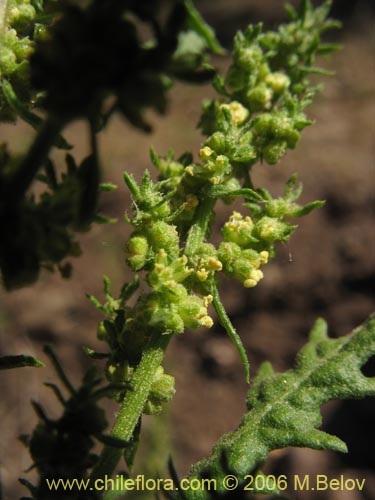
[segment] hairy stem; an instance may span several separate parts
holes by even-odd
[[[160,365],[164,356],[164,352],[170,340],[170,335],[159,335],[152,337],[148,346],[143,353],[142,358],[134,374],[132,381],[132,389],[127,392],[111,432],[111,436],[116,437],[124,441],[129,441],[132,437],[134,430],[141,415],[149,394],[156,370]],[[114,471],[121,457],[122,453],[122,449],[105,446],[92,473],[92,479],[102,478],[107,475],[110,476]]]
[[[187,257],[191,257],[196,253],[199,246],[204,240],[209,226],[209,221],[216,202],[215,199],[208,198],[203,200],[200,205],[195,216],[195,221],[191,227],[189,231],[186,243],[184,252]]]

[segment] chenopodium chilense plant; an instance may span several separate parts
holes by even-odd
[[[303,112],[317,90],[312,87],[307,74],[326,72],[313,66],[315,55],[329,53],[337,47],[320,42],[320,33],[337,24],[326,18],[331,4],[326,3],[315,9],[305,0],[298,12],[289,7],[290,24],[281,26],[277,32],[263,32],[261,24],[236,35],[232,63],[225,77],[215,76],[214,85],[221,98],[205,103],[200,125],[207,137],[199,152],[199,160],[195,161],[189,152],[176,159],[171,150],[166,157],[160,157],[151,149],[151,158],[160,174],[156,183],[147,171],[139,183],[127,172],[123,177],[133,197],[133,216],[125,219],[135,228],[126,246],[128,266],[135,272],[143,271],[147,287],[142,289],[132,307],[126,302],[138,285],[138,276],[123,289],[119,299],[112,298],[107,285],[107,301],[103,306],[91,299],[107,316],[99,327],[99,335],[110,347],[107,374],[111,383],[125,382],[128,387],[117,394],[121,405],[111,436],[131,441],[142,413],[160,412],[162,403],[171,399],[174,391],[172,378],[164,373],[160,365],[165,348],[173,335],[182,333],[186,328],[211,327],[213,323],[208,307],[212,302],[220,322],[236,345],[243,361],[246,379],[249,380],[249,368],[243,345],[221,302],[218,289],[221,273],[239,280],[247,288],[255,287],[263,277],[264,266],[275,255],[275,243],[287,241],[296,227],[289,222],[289,217],[300,217],[323,204],[319,200],[302,206],[296,202],[302,190],[294,175],[289,179],[283,197],[275,198],[265,189],[254,189],[251,178],[251,169],[258,160],[273,165],[291,148],[296,146],[303,128],[311,123]],[[281,375],[274,375],[268,364],[263,367],[254,382],[248,401],[249,410],[237,431],[224,437],[215,448],[211,458],[192,467],[190,477],[215,477],[220,485],[225,474],[229,472],[242,478],[251,471],[256,471],[272,449],[290,445],[345,451],[345,445],[338,439],[315,429],[320,423],[319,406],[332,397],[356,397],[374,394],[374,381],[363,376],[359,369],[373,351],[375,344],[374,320],[355,332],[352,337],[335,340],[326,338],[326,324],[320,319],[313,329],[310,342],[301,353],[296,369]],[[218,198],[229,204],[237,197],[245,198],[245,214],[234,211],[222,228],[223,242],[217,247],[207,241],[214,217],[214,208]],[[92,474],[93,478],[112,473],[121,454],[119,449],[106,446]],[[209,498],[210,492],[187,491],[186,498]]]
[[[225,77],[215,76],[213,83],[220,99],[205,102],[200,125],[206,137],[196,161],[190,152],[175,159],[172,150],[163,158],[151,149],[151,158],[160,175],[156,182],[147,171],[139,182],[130,174],[123,175],[133,199],[132,216],[125,219],[134,227],[126,246],[126,262],[136,277],[123,286],[118,298],[111,295],[109,279],[105,279],[105,303],[88,296],[105,316],[98,329],[98,337],[107,343],[110,352],[102,354],[86,349],[91,358],[106,358],[106,376],[110,384],[100,387],[94,371],[87,374],[80,389],[73,388],[52,352],[48,352],[70,396],[67,400],[56,386],[51,387],[64,407],[62,419],[51,421],[40,406],[35,406],[41,422],[27,442],[41,477],[38,487],[26,483],[35,499],[49,498],[45,480],[50,477],[86,477],[90,468],[92,480],[112,474],[123,454],[129,468],[133,464],[143,413],[156,414],[175,392],[173,377],[165,373],[161,362],[170,339],[187,328],[210,327],[214,324],[209,308],[212,303],[220,322],[238,348],[249,381],[249,367],[244,347],[222,304],[218,287],[222,274],[239,280],[247,289],[260,283],[267,262],[275,255],[276,243],[287,241],[296,228],[288,219],[299,217],[322,205],[319,200],[303,206],[297,203],[301,190],[295,175],[288,180],[283,197],[274,198],[266,189],[255,189],[250,174],[257,161],[274,165],[299,141],[301,131],[310,123],[304,111],[316,92],[307,75],[326,72],[314,66],[315,56],[332,52],[337,46],[320,42],[320,34],[338,24],[327,18],[330,1],[314,9],[308,0],[303,0],[298,11],[289,6],[290,23],[268,33],[259,24],[235,35],[232,63]],[[93,153],[80,168],[68,157],[68,174],[81,180],[74,203],[82,208],[60,222],[60,227],[82,223],[86,227],[96,214],[96,190],[99,185],[99,162],[95,134],[117,108],[135,125],[147,130],[141,111],[147,105],[163,110],[166,73],[200,80],[212,75],[212,69],[202,66],[201,52],[186,50],[193,39],[195,47],[218,49],[213,35],[188,0],[177,4],[163,33],[155,27],[156,1],[147,7],[129,2],[91,2],[85,7],[68,7],[39,44],[31,60],[32,82],[44,90],[40,103],[49,114],[31,151],[3,182],[3,187],[18,186],[26,167],[32,172],[17,190],[22,200],[34,174],[47,158],[50,147],[59,142],[63,125],[82,115],[88,120]],[[210,458],[193,466],[189,478],[209,477],[218,479],[216,496],[225,495],[222,479],[227,472],[238,476],[240,488],[247,473],[261,474],[260,468],[272,449],[288,446],[299,446],[346,451],[343,441],[319,431],[321,403],[333,398],[358,397],[375,394],[374,380],[365,377],[359,370],[375,349],[375,326],[373,318],[346,338],[328,339],[324,320],[317,320],[308,343],[301,352],[295,369],[276,375],[268,363],[260,369],[248,396],[248,410],[237,430],[221,438]],[[102,44],[109,41],[95,36],[98,21],[110,31],[114,20],[117,35],[126,26],[125,48],[138,54],[130,68],[137,77],[130,81],[115,57],[108,60],[106,70],[98,75],[89,56],[84,67],[75,52],[75,44],[83,43],[90,56],[104,55]],[[230,204],[238,197],[244,198],[244,213],[234,211],[222,228],[222,241],[217,247],[208,241],[217,200]],[[125,7],[153,26],[156,43],[136,44],[131,18],[118,16]],[[103,434],[107,424],[96,402],[103,396],[113,396],[121,405],[110,436]],[[58,262],[71,252],[67,249],[51,259],[48,238],[36,251],[32,279],[41,261]],[[46,179],[54,198],[58,192],[66,203],[67,195],[57,180],[52,163],[46,162]],[[208,499],[213,492],[186,490],[184,497],[190,499]],[[3,252],[1,262],[8,286],[12,285],[12,273]],[[93,437],[106,444],[99,458],[92,455]],[[191,29],[181,36],[179,14],[183,9]],[[109,111],[104,105],[107,95],[115,96],[115,105]],[[277,485],[268,485],[258,493],[277,493]],[[79,498],[98,498],[98,492],[79,493]],[[109,48],[118,54],[117,37],[112,37]],[[72,450],[72,442],[82,442],[81,449]],[[150,72],[143,73],[142,64],[150,64]],[[25,282],[25,267],[17,277]],[[76,85],[78,74],[85,85]],[[53,205],[59,215],[61,206]]]

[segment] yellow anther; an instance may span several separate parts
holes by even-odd
[[[188,260],[186,256],[184,255],[182,256],[177,260],[180,262],[184,265],[187,264]]]
[[[202,148],[201,148],[199,152],[199,155],[202,160],[207,159],[212,155],[213,151],[210,147],[206,146]]]
[[[116,370],[116,366],[112,364],[110,365],[109,365],[107,369],[109,374],[112,375],[114,374]]]
[[[251,271],[248,278],[256,280],[257,282],[260,281],[263,277],[264,276],[262,271],[260,270],[255,270],[255,269]]]
[[[222,265],[222,264],[218,259],[214,257],[210,257],[207,262],[207,266],[210,270],[221,271],[223,266]]]
[[[267,251],[261,251],[259,255],[260,255],[260,262],[262,265],[267,263],[269,259],[269,252]]]
[[[263,272],[259,270],[254,269],[249,273],[249,277],[243,283],[246,288],[250,288],[255,287],[258,283],[263,277]]]
[[[246,215],[245,219],[240,213],[235,211],[230,217],[228,222],[225,224],[226,228],[230,231],[237,231],[243,228],[251,229],[253,225],[253,223],[250,217]]]
[[[194,175],[194,171],[192,166],[188,166],[185,168],[185,172],[189,175],[193,176]]]
[[[237,221],[241,221],[243,218],[241,214],[239,212],[235,211],[234,211],[230,217],[230,221],[232,222]]]
[[[169,280],[164,283],[168,288],[175,288],[177,286],[177,282],[174,280]]]
[[[244,122],[247,118],[249,114],[249,111],[240,103],[236,101],[232,101],[229,105],[229,108],[231,112],[232,118],[232,122],[237,125],[238,125]]]
[[[206,281],[209,275],[208,271],[205,270],[207,269],[202,268],[196,272],[197,278],[198,276],[199,281],[203,282]]]
[[[227,160],[226,156],[222,155],[218,155],[216,159],[216,164],[219,168],[220,167],[225,165]]]
[[[211,317],[207,315],[207,316],[204,317],[200,319],[200,321],[201,325],[205,327],[210,328],[213,326],[213,321]]]
[[[213,296],[210,294],[204,297],[203,298],[203,302],[205,307],[206,307],[210,304],[211,304],[213,300]]]
[[[246,279],[243,284],[247,288],[252,288],[256,286],[258,282],[259,281],[257,281],[253,279]]]
[[[164,264],[162,264],[156,263],[155,266],[155,270],[159,272],[163,271],[165,268]]]
[[[271,73],[267,75],[265,80],[268,85],[270,85],[275,92],[278,93],[284,90],[289,87],[290,83],[290,80],[288,76],[284,74],[279,72],[274,72],[276,73]]]
[[[221,180],[220,177],[216,176],[215,176],[211,178],[210,181],[213,185],[217,185],[220,184]]]

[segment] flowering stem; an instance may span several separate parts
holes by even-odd
[[[124,399],[111,432],[111,436],[118,438],[124,441],[129,441],[132,437],[134,430],[141,415],[149,394],[156,370],[160,365],[171,336],[166,334],[160,335],[159,333],[152,337],[147,347],[143,353],[141,360],[135,371],[132,381],[132,388],[127,393]],[[111,475],[115,469],[121,457],[122,453],[121,449],[108,446],[105,446],[91,475],[92,479],[102,478]]]
[[[185,254],[188,258],[192,256],[198,251],[199,245],[203,242],[206,235],[209,223],[210,218],[215,205],[216,200],[214,199],[208,198],[202,201],[198,209],[195,217],[195,221],[191,227],[189,231],[185,247]]]

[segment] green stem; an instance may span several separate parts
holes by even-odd
[[[186,243],[184,252],[187,257],[191,257],[196,253],[198,249],[200,244],[204,241],[207,231],[209,224],[210,218],[215,205],[216,201],[215,199],[208,198],[203,200],[197,210],[195,217],[195,221],[191,227],[189,231]]]
[[[241,360],[244,368],[245,374],[245,379],[248,384],[250,380],[250,368],[249,363],[244,346],[240,337],[236,331],[230,320],[220,299],[219,293],[216,284],[213,284],[211,290],[213,298],[213,305],[215,309],[221,324],[225,329],[231,339],[235,345],[240,355]]]
[[[46,159],[50,150],[63,127],[64,123],[61,119],[54,116],[49,116],[42,124],[33,143],[30,148],[26,156],[19,165],[16,172],[9,178],[8,182],[7,191],[11,197],[11,201],[14,202],[22,197],[31,184],[40,167]]]
[[[156,370],[160,365],[164,356],[164,352],[170,340],[170,335],[161,335],[159,334],[151,338],[150,342],[143,353],[141,361],[135,371],[132,381],[132,389],[127,392],[111,432],[111,436],[119,438],[125,441],[129,441],[132,437],[135,428],[143,410],[149,394]],[[91,477],[93,479],[101,478],[112,475],[121,457],[122,453],[121,449],[105,446],[93,471]]]

